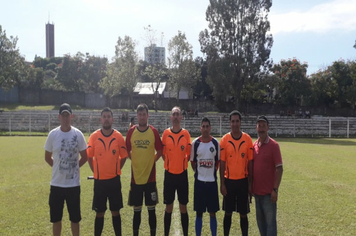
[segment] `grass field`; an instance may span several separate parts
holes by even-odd
[[[352,139],[277,139],[280,144],[284,165],[284,172],[279,194],[278,209],[278,219],[279,235],[356,235],[356,174],[356,140]],[[0,226],[0,235],[51,235],[51,225],[49,221],[49,209],[48,204],[49,184],[51,176],[51,169],[44,160],[44,143],[46,137],[0,137]],[[93,235],[95,213],[91,210],[93,182],[85,178],[91,174],[89,166],[85,164],[81,170],[81,206],[82,212],[81,235]],[[122,178],[124,206],[121,212],[122,216],[123,235],[132,235],[132,224],[133,209],[126,206],[130,180],[130,160],[123,169]],[[162,195],[163,189],[163,160],[158,160],[157,165],[157,184],[160,202],[157,207],[157,235],[163,235],[163,218],[164,208]],[[194,233],[195,212],[193,212],[193,174],[189,168],[190,188],[190,200],[188,207],[190,222],[189,228],[192,236]],[[180,216],[175,206],[172,222],[171,235],[181,235]],[[254,201],[249,215],[250,229],[250,235],[259,235],[255,219]],[[147,210],[143,208],[140,235],[149,235]],[[113,235],[111,217],[106,213],[103,235]],[[62,235],[70,235],[68,215],[65,209],[64,214]],[[234,214],[231,235],[240,235],[238,215]],[[204,214],[203,235],[209,235],[209,216]],[[222,235],[223,210],[217,213],[218,219],[218,235]]]

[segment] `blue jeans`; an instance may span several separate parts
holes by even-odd
[[[256,218],[259,230],[261,236],[276,236],[277,234],[277,224],[276,220],[277,210],[277,204],[271,202],[271,195],[255,195]]]

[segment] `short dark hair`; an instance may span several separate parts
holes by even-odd
[[[208,122],[210,127],[210,121],[207,117],[203,117],[201,120],[201,124],[204,122]]]
[[[103,110],[102,108],[101,115],[105,112],[110,112],[113,117],[113,112],[112,111],[109,107],[105,107]]]
[[[148,106],[144,103],[140,103],[137,108],[137,114],[139,111],[146,110],[147,114],[148,112]]]
[[[231,121],[231,117],[234,115],[238,115],[241,122],[242,118],[241,113],[239,111],[235,110],[231,111],[233,112],[230,112],[229,116],[229,120]]]

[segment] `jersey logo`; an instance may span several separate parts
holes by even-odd
[[[181,147],[182,152],[183,151],[185,147],[184,146],[183,144]]]
[[[212,147],[210,147],[210,152],[213,153],[214,152],[214,148]]]
[[[116,152],[115,148],[113,151],[112,149],[112,153],[114,156]]]
[[[213,160],[205,159],[201,159],[203,160],[199,160],[199,166],[201,167],[208,168],[212,168],[214,163],[213,164]]]
[[[152,201],[156,201],[157,198],[156,193],[157,192],[152,192],[151,195],[151,199]]]
[[[245,157],[245,153],[241,153],[241,157],[244,158]]]
[[[135,140],[134,143],[138,149],[139,148],[147,149],[147,145],[148,146],[150,145],[150,141],[148,140]]]

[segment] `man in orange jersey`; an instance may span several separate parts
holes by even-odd
[[[253,145],[251,137],[248,134],[241,131],[241,113],[235,110],[229,114],[229,116],[231,131],[223,136],[220,142],[221,152],[220,172],[221,192],[224,197],[223,200],[223,209],[225,212],[224,220],[223,224],[225,236],[229,235],[231,224],[232,212],[235,211],[240,213],[240,226],[243,236],[248,235],[248,220],[247,215],[250,211],[249,206],[249,199],[251,202],[252,190],[252,177]]]
[[[164,220],[164,226],[165,236],[169,235],[173,205],[175,198],[175,192],[177,191],[178,198],[181,215],[181,222],[184,236],[188,235],[188,230],[189,220],[187,211],[188,195],[189,190],[187,169],[190,156],[191,146],[191,138],[189,132],[181,126],[182,115],[180,107],[173,107],[170,117],[173,126],[164,131],[162,136],[163,152],[164,165],[165,169],[164,188],[164,202],[166,205]]]
[[[141,213],[143,201],[143,196],[145,196],[145,205],[147,205],[150,230],[151,236],[156,235],[157,220],[156,219],[155,207],[158,202],[158,197],[156,183],[156,170],[155,163],[162,155],[162,143],[158,131],[152,126],[148,124],[148,108],[146,104],[139,104],[137,108],[137,125],[135,125],[128,130],[126,138],[126,144],[129,155],[131,159],[131,186],[129,194],[129,205],[134,207],[133,228],[133,236],[139,236],[139,229],[141,221]]]
[[[95,233],[95,236],[100,236],[102,233],[104,222],[104,217],[107,206],[107,199],[109,200],[109,204],[112,215],[113,228],[116,236],[121,235],[121,221],[120,210],[123,206],[120,177],[122,168],[128,155],[124,139],[120,132],[112,128],[113,120],[113,114],[110,108],[107,107],[102,110],[100,120],[102,127],[91,134],[88,144],[87,154],[90,167],[94,173],[94,187],[93,208],[96,212],[95,225],[94,229]]]

